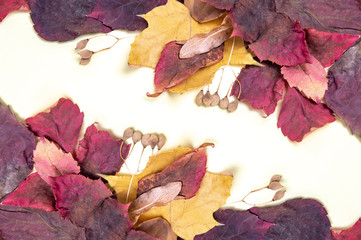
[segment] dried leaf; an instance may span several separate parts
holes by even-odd
[[[55,143],[50,142],[44,138],[41,138],[36,147],[34,154],[35,169],[36,169],[42,179],[50,185],[52,181],[52,177],[55,177],[68,174],[76,174],[80,172],[80,168],[70,153],[65,153],[54,144]]]
[[[280,71],[279,67],[273,64],[266,63],[262,66],[247,66],[243,68],[237,78],[237,82],[234,83],[232,88],[231,95],[235,96],[239,101],[245,100],[249,102],[253,108],[257,109],[261,109],[265,112],[267,116],[274,112],[278,101],[282,99],[283,92],[285,91],[285,83]]]
[[[189,9],[191,16],[197,21],[201,23],[202,23],[214,20],[222,16],[225,12],[226,11],[220,10],[207,3],[203,2],[200,0],[185,0],[184,2],[185,6]]]
[[[361,42],[359,39],[351,48],[347,50],[335,64],[329,69],[327,78],[329,79],[328,89],[325,94],[326,105],[331,108],[336,114],[341,117],[350,128],[353,133],[361,136],[361,116],[360,114],[361,104]]]
[[[136,231],[132,229],[131,229],[129,233],[127,235],[125,239],[126,240],[159,240],[158,238],[154,238],[148,234],[142,231]]]
[[[222,60],[223,56],[223,45],[220,46],[206,53],[196,55],[192,58],[180,59],[179,56],[179,52],[183,45],[178,44],[174,41],[167,44],[162,52],[161,57],[155,69],[155,73],[154,82],[156,90],[156,93],[148,96],[155,97],[168,89],[177,85],[191,76],[197,71],[201,68],[212,65]]]
[[[177,195],[178,195],[182,188],[182,182],[170,182],[170,183],[163,185],[159,187],[155,187],[146,192],[142,193],[139,197],[132,202],[128,210],[131,222],[135,223],[140,215],[150,210],[151,208],[156,207],[163,206],[175,199]]]
[[[204,177],[200,186],[200,188],[195,197],[185,200],[176,200],[165,206],[154,208],[140,217],[139,222],[141,222],[158,217],[162,217],[170,223],[174,232],[180,237],[186,240],[193,239],[195,235],[203,233],[217,225],[217,223],[213,218],[212,213],[224,204],[230,193],[230,189],[233,177],[231,175],[217,174],[207,172]]]
[[[205,2],[211,4],[213,6],[214,6],[219,9],[224,9],[228,11],[230,10],[237,1],[238,0],[202,0],[200,1]]]
[[[33,117],[26,119],[26,123],[29,125],[30,129],[40,137],[46,137],[55,142],[67,152],[72,152],[77,144],[79,133],[82,125],[84,114],[80,112],[79,107],[70,100],[62,98],[57,102],[56,106],[52,107],[49,112],[44,112],[40,113]]]
[[[167,221],[162,218],[154,218],[141,223],[136,229],[136,230],[140,230],[145,232],[155,238],[165,240],[177,240],[177,237],[173,231],[170,225]]]
[[[28,176],[26,180],[22,181],[19,186],[16,190],[6,197],[2,204],[17,206],[24,207],[28,207],[33,208],[42,209],[46,211],[56,211],[55,206],[55,201],[52,190],[51,186],[42,179],[38,173],[33,173]]]
[[[179,41],[189,39],[193,34],[208,32],[215,27],[220,25],[222,20],[215,20],[204,24],[200,24],[192,19],[187,8],[182,4],[174,0],[168,0],[168,3],[164,6],[157,7],[143,16],[148,23],[148,28],[142,31],[142,33],[137,36],[132,44],[131,50],[128,62],[130,65],[145,66],[155,68],[161,56],[161,53],[166,44],[174,40]]]
[[[206,171],[207,157],[205,151],[205,149],[201,147],[196,149],[192,152],[184,155],[178,159],[173,162],[163,170],[161,172],[149,175],[145,177],[138,181],[138,186],[137,195],[139,196],[144,193],[155,187],[163,186],[169,183],[178,181],[182,183],[182,189],[179,193],[179,195],[185,197],[186,199],[191,198],[195,195],[199,188],[199,186]]]
[[[315,58],[311,56],[312,60],[312,63],[305,63],[300,65],[289,67],[285,67],[285,66],[281,68],[281,72],[285,80],[289,83],[290,87],[295,87],[307,97],[319,103],[323,99],[325,92],[327,88],[328,79],[326,77],[327,74],[324,68],[319,61]]]
[[[334,240],[357,240],[361,239],[361,219],[359,219],[351,228],[345,229],[331,229]]]
[[[107,131],[99,131],[94,124],[87,128],[83,140],[79,141],[79,146],[76,152],[77,158],[81,167],[83,172],[93,176],[99,174],[108,174],[113,175],[120,170],[120,169],[128,155],[130,148],[130,144],[128,145],[121,139],[113,139]]]
[[[185,42],[181,49],[179,53],[179,58],[191,58],[198,54],[200,54],[208,52],[224,43],[230,36],[232,32],[232,25],[230,18],[227,16],[224,20],[220,26],[213,28],[210,32],[197,34]]]
[[[33,151],[36,145],[35,137],[22,123],[18,122],[16,118],[9,108],[0,103],[0,200],[5,196],[10,193],[29,175],[33,168]]]
[[[16,11],[14,10],[27,11],[31,10],[29,8],[29,6],[27,0],[3,0],[1,1],[0,2],[0,22],[11,12]]]
[[[168,167],[168,165],[181,157],[186,154],[192,152],[192,149],[186,148],[182,148],[180,147],[168,152],[160,153],[150,157],[146,167],[142,172],[136,175],[132,179],[132,176],[128,174],[117,174],[114,176],[102,176],[107,180],[110,187],[114,189],[117,195],[117,199],[122,203],[126,203],[126,199],[128,191],[129,185],[131,185],[129,192],[128,202],[133,201],[136,197],[138,186],[138,181],[144,177],[154,173],[156,173],[161,171]]]
[[[319,128],[323,126],[328,123],[335,121],[335,119],[330,110],[324,104],[320,103],[317,104],[310,100],[305,98],[293,88],[290,88],[286,94],[283,101],[277,124],[278,128],[281,128],[283,134],[289,138],[290,140],[300,142],[307,133],[313,128]]]

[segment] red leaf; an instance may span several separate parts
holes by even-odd
[[[153,174],[143,178],[138,183],[138,190],[137,192],[138,196],[148,191],[153,188],[165,185],[172,182],[182,182],[182,188],[179,194],[187,199],[192,198],[198,190],[201,180],[202,180],[206,170],[207,158],[204,147],[201,147],[194,150],[194,151],[183,156],[169,165],[169,166],[159,173]]]
[[[19,123],[9,108],[0,103],[0,176],[0,200],[5,196],[10,193],[29,175],[33,168],[33,151],[36,145],[36,141],[34,136],[23,124]]]
[[[221,46],[217,47],[206,53],[195,55],[194,57],[183,59],[179,59],[179,52],[183,45],[182,44],[178,44],[174,41],[167,43],[161,54],[161,57],[155,69],[155,76],[154,81],[156,88],[156,93],[148,96],[157,96],[168,89],[172,87],[177,85],[188,78],[197,71],[201,68],[212,65],[222,60],[223,56],[223,43]]]
[[[2,205],[0,208],[0,239],[13,240],[26,239],[49,240],[57,239],[68,240],[86,240],[85,229],[74,225],[68,220],[61,219],[59,212],[47,212],[43,210],[37,209],[17,207],[8,205]]]
[[[323,67],[328,67],[332,65],[335,60],[339,59],[344,51],[351,47],[354,42],[358,39],[358,36],[355,36],[344,34],[325,32],[318,31],[315,29],[306,29],[306,39],[308,47],[310,54],[320,61]]]
[[[3,204],[18,206],[23,207],[28,207],[46,210],[47,211],[56,211],[55,206],[55,201],[52,190],[51,186],[47,183],[40,177],[38,173],[31,173],[27,178],[27,179],[22,182],[17,189],[8,196],[2,203]]]
[[[3,0],[1,1],[0,2],[0,22],[11,12],[16,10],[25,11],[30,11],[28,3],[26,0]]]
[[[130,145],[128,145],[121,139],[113,139],[108,132],[104,131],[99,131],[94,124],[87,128],[84,139],[79,142],[79,146],[76,152],[77,158],[81,166],[82,170],[86,173],[91,175],[104,174],[108,174],[113,175],[120,170],[120,169],[128,155],[130,149]],[[121,150],[121,156],[120,153],[120,148]]]
[[[57,143],[67,152],[72,152],[76,146],[80,130],[82,125],[84,114],[80,112],[79,107],[70,100],[68,99],[61,98],[58,102],[54,107],[50,109],[50,112],[44,112],[40,113],[33,117],[26,119],[26,122],[29,126],[32,131],[41,137],[46,137],[53,141]]]
[[[307,63],[313,63],[307,47],[305,39],[305,33],[298,22],[294,21],[282,14],[277,14],[270,25],[270,26],[259,38],[256,42],[250,44],[250,48],[261,61],[268,60],[280,65],[291,66]]]
[[[234,82],[231,94],[235,96],[240,100],[246,100],[250,103],[253,108],[257,109],[261,109],[268,115],[272,114],[275,110],[277,103],[282,97],[283,93],[285,90],[285,82],[280,72],[279,67],[273,64],[264,64],[264,66],[247,66],[243,68],[237,78],[238,82]]]
[[[361,219],[359,219],[351,228],[342,230],[340,229],[331,229],[334,240],[357,240],[361,239]]]
[[[76,174],[80,172],[80,169],[76,161],[75,161],[70,153],[65,153],[54,144],[55,143],[50,142],[44,138],[41,138],[37,145],[36,149],[34,152],[34,156],[35,168],[43,180],[49,184],[53,181],[51,177],[55,177],[68,174]]]
[[[219,9],[224,9],[228,11],[230,10],[237,1],[238,0],[201,0],[199,1],[205,2]]]
[[[311,56],[313,63],[305,63],[300,65],[288,67],[282,67],[281,71],[284,77],[287,81],[291,87],[295,87],[307,97],[315,101],[315,102],[319,102],[323,99],[325,92],[327,88],[328,79],[326,77],[327,74],[324,68],[318,60]]]
[[[277,126],[281,129],[283,134],[289,138],[290,140],[300,142],[306,134],[313,128],[319,128],[323,126],[328,123],[335,121],[335,119],[330,109],[327,108],[325,104],[319,103],[318,104],[304,97],[294,88],[290,88],[286,94],[283,102],[281,111],[278,120]]]
[[[96,5],[91,14],[86,16],[101,21],[105,25],[113,29],[124,29],[132,31],[145,29],[148,25],[145,19],[139,16],[145,14],[154,8],[158,6],[166,4],[168,0],[120,0],[116,1],[110,0],[99,0]]]

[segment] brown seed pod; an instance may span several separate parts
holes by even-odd
[[[123,135],[123,140],[126,140],[133,136],[134,132],[134,129],[130,127],[126,129],[125,128]]]
[[[211,99],[211,95],[209,91],[209,89],[203,97],[202,100],[204,106],[210,106],[212,100]]]
[[[204,96],[203,90],[200,90],[200,91],[197,95],[195,99],[195,101],[198,106],[202,106],[203,105],[203,101],[202,100]]]
[[[133,133],[132,140],[134,144],[135,144],[140,141],[142,137],[142,133],[138,131],[136,131]]]
[[[89,41],[89,39],[84,39],[80,41],[79,41],[76,46],[75,50],[80,50],[84,49]]]
[[[143,136],[141,140],[141,142],[144,148],[145,148],[150,145],[150,139],[151,135],[150,134],[147,134],[143,135]]]
[[[222,98],[219,103],[219,107],[222,109],[227,109],[227,108],[229,104],[229,100],[227,96],[223,98]]]
[[[270,182],[270,183],[275,182],[280,182],[280,181],[282,177],[281,175],[275,175],[271,177]]]
[[[160,134],[158,137],[158,141],[159,139],[157,146],[159,151],[165,144],[166,140],[166,138],[164,134]]]
[[[91,58],[94,53],[94,52],[86,49],[84,50],[83,50],[77,53],[82,57],[80,58],[87,59]]]
[[[220,97],[218,93],[219,92],[215,92],[211,97],[211,101],[210,106],[214,106],[218,105],[220,101]]]
[[[282,199],[284,197],[286,190],[280,190],[276,192],[273,198],[273,201],[277,201]]]
[[[229,104],[227,108],[228,112],[232,112],[236,111],[236,110],[238,106],[238,100],[235,100],[230,103]]]
[[[89,63],[91,59],[92,58],[88,58],[86,59],[82,58],[79,63],[81,64],[79,65],[85,65],[89,64]]]
[[[159,141],[159,139],[157,135],[155,134],[151,134],[150,139],[150,145],[153,150],[157,145]]]
[[[283,188],[283,184],[282,186],[279,182],[271,182],[268,186],[268,188],[275,191],[279,190]]]

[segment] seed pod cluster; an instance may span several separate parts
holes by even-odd
[[[126,129],[125,130],[123,134],[123,140],[128,140],[126,139],[132,138],[133,143],[135,144],[139,142],[140,141],[144,148],[148,147],[149,145],[153,151],[157,145],[159,151],[164,145],[166,140],[166,137],[162,134],[158,134],[154,133],[150,134],[144,134],[144,135],[139,131],[134,131],[134,129],[130,127]]]
[[[218,92],[213,93],[212,95],[209,90],[204,94],[203,90],[199,90],[201,91],[197,94],[195,101],[198,106],[205,106],[205,107],[218,105],[221,109],[227,109],[228,112],[233,112],[237,110],[238,106],[238,100],[235,100],[229,103],[229,99],[226,95],[224,98],[220,99]]]
[[[274,194],[272,201],[277,201],[283,198],[285,194],[286,190],[282,190],[283,186],[281,183],[280,185],[281,177],[282,179],[281,175],[275,175],[271,177],[270,182],[267,188],[274,191],[278,191]]]

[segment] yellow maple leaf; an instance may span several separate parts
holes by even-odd
[[[238,37],[234,37],[236,38],[228,39],[225,43],[224,51],[223,55],[223,59],[219,62],[215,64],[208,67],[203,68],[199,70],[189,78],[177,85],[169,89],[169,92],[182,93],[190,89],[204,86],[212,75],[221,67],[228,64],[228,60],[230,65],[237,65],[241,66],[248,65],[257,65],[258,63],[253,58],[252,54],[245,48],[244,41]],[[232,51],[232,55],[230,61],[229,58]],[[231,49],[233,44],[233,50]],[[208,82],[211,83],[211,81]]]
[[[195,34],[208,32],[215,27],[221,25],[222,19],[215,20],[201,24],[196,21],[191,17],[188,9],[181,3],[175,0],[168,0],[168,4],[155,8],[143,16],[148,23],[148,27],[137,36],[131,46],[131,50],[128,62],[131,65],[146,66],[154,68],[158,62],[162,51],[166,43],[175,40],[186,40]]]
[[[131,175],[127,174],[118,174],[114,176],[108,176],[104,175],[103,177],[107,180],[110,187],[114,189],[117,195],[117,198],[120,202],[125,203],[132,201],[136,198],[136,196],[138,185],[138,181],[144,177],[154,173],[160,172],[170,165],[173,162],[178,159],[182,156],[193,151],[191,150],[193,149],[180,147],[171,151],[157,154],[156,156],[151,156],[145,168],[142,172],[138,174],[133,176],[133,180]],[[128,199],[128,201],[126,201],[127,196],[130,183],[132,181],[130,188]]]
[[[195,235],[206,232],[218,224],[213,217],[213,213],[220,208],[226,201],[230,194],[230,190],[233,178],[231,174],[218,174],[206,172],[196,196],[190,199],[184,200],[176,200],[162,207],[157,207],[140,216],[139,223],[151,219],[158,217],[161,217],[165,219],[170,223],[173,230],[177,235],[184,239],[193,239]]]

